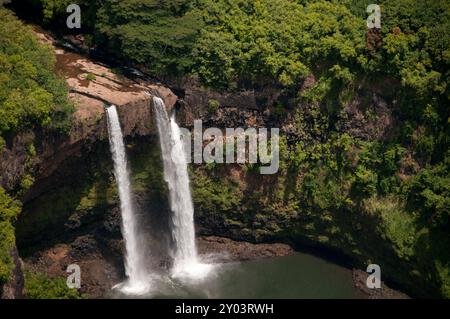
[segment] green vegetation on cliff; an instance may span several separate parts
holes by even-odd
[[[96,34],[96,41],[101,45],[103,44],[111,48],[113,52],[118,53],[126,59],[131,58],[134,62],[149,68],[154,74],[167,75],[181,74],[191,69],[193,61],[189,57],[198,31],[201,26],[201,20],[195,10],[191,11],[190,1],[182,0],[159,1],[155,0],[145,1],[106,1],[97,13]]]
[[[237,88],[244,86],[277,85],[284,87],[296,87],[316,68],[335,74],[335,78],[347,81],[351,79],[353,74],[358,68],[367,64],[367,58],[363,55],[365,47],[364,39],[365,29],[364,20],[355,16],[340,2],[317,1],[302,5],[298,2],[281,0],[269,1],[233,1],[206,1],[201,14],[208,27],[203,30],[193,53],[197,64],[195,71],[206,84],[214,87]]]
[[[20,210],[20,204],[7,195],[2,187],[0,187],[0,285],[8,280],[12,270],[13,270],[14,266],[11,254],[13,249],[15,246],[15,234],[13,225],[18,217]]]
[[[68,288],[66,281],[66,278],[62,277],[58,278],[50,278],[46,275],[41,273],[36,273],[29,271],[24,271],[25,283],[25,293],[27,298],[34,299],[82,299],[86,297],[78,292],[78,290]]]
[[[292,116],[298,140],[288,142],[283,137],[281,167],[278,176],[256,176],[251,168],[196,167],[193,172],[193,194],[199,219],[227,235],[257,240],[275,238],[323,245],[343,251],[365,265],[372,262],[381,264],[384,275],[422,296],[450,296],[450,202],[449,145],[450,7],[447,0],[380,0],[382,30],[366,30],[367,0],[328,1],[322,0],[166,0],[79,1],[88,14],[83,21],[91,45],[107,48],[109,53],[122,60],[143,67],[155,76],[195,75],[208,87],[224,90],[275,88],[289,98],[277,101],[277,114]],[[64,23],[66,1],[32,0],[41,3],[46,23]],[[39,91],[34,94],[38,110],[49,96]],[[141,183],[156,177],[142,173]],[[44,125],[48,120],[45,112],[37,120]],[[2,126],[14,127],[14,117]],[[211,114],[220,107],[211,102]],[[353,107],[359,112],[348,112]],[[382,108],[381,98],[387,106]]]
[[[9,132],[17,132],[21,130],[39,127],[55,129],[66,131],[71,126],[67,116],[72,110],[68,97],[65,82],[57,77],[53,72],[55,59],[52,49],[39,43],[36,37],[31,30],[20,22],[7,10],[0,8],[0,129],[0,136]]]
[[[196,8],[197,1],[177,0],[161,1],[157,0],[95,1],[83,0],[79,1],[63,0],[30,0],[31,5],[39,5],[43,13],[43,22],[51,24],[65,25],[66,7],[72,3],[77,3],[82,6],[83,17],[81,26],[90,33],[89,38],[91,43],[107,49],[109,53],[125,62],[131,61],[147,68],[155,75],[172,75],[185,73],[192,69],[194,60],[190,57],[198,34],[202,24],[202,20]]]
[[[449,127],[449,24],[450,8],[446,1],[422,1],[419,5],[412,0],[382,1],[382,30],[365,34],[365,1],[341,2],[303,1],[304,7],[297,7],[302,27],[292,34],[297,43],[285,46],[278,44],[283,28],[283,22],[265,27],[277,14],[277,10],[268,10],[268,15],[260,14],[271,5],[263,0],[245,4],[237,1],[234,8],[223,10],[228,15],[212,15],[214,28],[203,32],[224,40],[225,45],[214,46],[212,41],[204,46],[206,54],[197,53],[208,60],[207,66],[198,70],[205,83],[218,83],[226,87],[239,87],[239,83],[268,84],[271,79],[283,87],[289,87],[289,81],[283,83],[281,73],[259,73],[262,68],[255,64],[245,67],[247,54],[237,49],[241,45],[250,45],[261,35],[270,45],[255,44],[252,53],[267,47],[283,56],[275,60],[282,67],[288,52],[297,49],[301,56],[294,60],[308,68],[305,75],[313,74],[316,80],[307,90],[301,90],[288,116],[295,116],[296,132],[302,137],[300,142],[283,144],[281,170],[277,177],[257,177],[249,170],[244,169],[243,182],[230,177],[230,172],[221,167],[213,171],[198,168],[193,174],[194,197],[200,216],[226,234],[253,239],[276,238],[323,245],[343,251],[366,265],[371,262],[380,263],[386,277],[395,280],[419,295],[450,297],[450,222]],[[350,133],[355,125],[345,109],[351,101],[369,95],[369,101],[361,103],[364,120],[382,121],[374,111],[370,96],[379,94],[393,105],[395,126],[381,138]],[[287,24],[291,29],[296,27],[292,17]],[[302,83],[301,76],[293,81],[295,87]],[[278,5],[298,6],[288,0]],[[256,19],[241,24],[248,16]],[[339,14],[348,18],[334,20]],[[221,4],[230,7],[234,1]],[[261,61],[251,58],[252,63]],[[353,15],[359,10],[361,16]],[[259,54],[258,58],[270,55]]]
[[[363,141],[344,134],[332,136],[324,143],[305,145],[301,143],[288,148],[286,142],[282,146],[281,169],[277,176],[261,176],[247,168],[239,169],[222,166],[212,169],[198,167],[192,172],[193,193],[197,218],[205,228],[211,229],[220,234],[248,240],[285,240],[295,243],[321,245],[342,251],[359,262],[361,266],[376,263],[381,265],[384,277],[397,282],[419,296],[449,296],[450,279],[449,272],[449,211],[450,183],[448,163],[420,169],[418,174],[406,171],[417,165],[406,150],[396,145],[385,147],[376,143]]]
[[[3,1],[0,5],[0,154],[5,146],[7,138],[11,140],[14,135],[23,131],[41,128],[61,132],[67,132],[70,127],[68,116],[72,111],[72,106],[69,102],[65,82],[53,73],[55,58],[51,48],[40,44],[30,28],[25,26],[9,11],[2,7]],[[22,177],[14,195],[8,194],[0,186],[0,288],[8,279],[14,266],[11,255],[12,250],[15,246],[15,239],[14,226],[22,204],[11,196],[21,197],[31,185],[35,179],[27,173]],[[26,169],[29,169],[31,157],[37,155],[32,143],[26,152],[27,158]]]

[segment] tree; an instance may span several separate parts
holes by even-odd
[[[171,75],[182,74],[191,69],[193,63],[190,54],[201,27],[201,22],[196,10],[192,9],[191,1],[181,0],[162,1],[154,0],[135,0],[115,1],[107,0],[97,13],[98,22],[96,24],[96,39],[98,44],[107,46],[115,55],[145,66],[153,75]]]
[[[74,109],[68,99],[68,92],[64,80],[57,77],[53,72],[55,60],[54,54],[51,48],[40,44],[30,29],[24,26],[6,9],[0,9],[0,56],[0,135],[5,132],[16,132],[21,129],[37,127],[41,127],[67,131],[70,126],[68,116]]]

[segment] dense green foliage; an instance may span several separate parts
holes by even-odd
[[[104,43],[113,49],[113,52],[121,52],[122,56],[133,59],[137,63],[143,65],[157,74],[178,74],[188,71],[192,66],[192,60],[188,57],[193,46],[197,31],[201,25],[201,21],[194,11],[190,11],[189,1],[181,0],[160,1],[156,0],[145,1],[106,1],[98,12],[98,21],[96,25],[97,41]]]
[[[194,57],[197,63],[197,71],[204,82],[212,86],[232,87],[240,83],[249,85],[268,84],[279,84],[286,87],[297,86],[315,68],[320,68],[337,74],[347,80],[351,75],[347,67],[367,63],[362,53],[364,49],[364,21],[352,15],[344,5],[323,1],[309,3],[304,6],[294,1],[236,1],[207,2],[202,14],[209,27],[202,32],[194,52]]]
[[[83,18],[82,27],[92,32],[89,38],[94,44],[104,49],[108,49],[110,54],[126,62],[131,61],[151,70],[154,75],[170,75],[183,73],[192,69],[193,61],[190,56],[198,33],[202,25],[201,17],[193,6],[195,2],[184,0],[170,0],[166,1],[152,0],[137,0],[117,1],[113,0],[99,1],[84,1],[74,1],[82,6]],[[65,24],[66,9],[67,5],[75,2],[68,0],[44,0],[40,1],[30,1],[33,3],[40,2],[44,14],[43,18],[44,22]]]
[[[7,132],[16,132],[22,129],[37,127],[44,127],[62,130],[66,130],[70,127],[70,123],[67,119],[67,115],[71,112],[72,108],[69,102],[65,82],[57,77],[53,72],[53,68],[55,61],[54,54],[51,49],[38,43],[38,41],[31,31],[20,22],[8,11],[0,8],[0,132],[0,136]]]
[[[424,91],[428,89],[442,92],[445,88],[445,70],[449,62],[449,39],[444,35],[449,31],[449,14],[448,3],[444,0],[435,1],[427,0],[418,2],[411,0],[381,1],[382,13],[382,34],[385,46],[374,55],[369,54],[365,44],[367,0],[330,1],[294,0],[223,1],[201,0],[192,1],[180,0],[163,1],[151,0],[108,1],[78,1],[86,14],[83,18],[85,29],[95,35],[93,44],[109,48],[111,53],[144,66],[156,75],[197,73],[206,84],[216,87],[231,87],[272,83],[284,86],[298,86],[304,77],[313,72],[335,81],[348,85],[359,71],[385,72],[401,79],[405,85]],[[70,0],[32,0],[41,4],[46,21],[66,15],[65,10]]]
[[[398,79],[404,87],[418,94],[412,102],[418,99],[436,100],[447,89],[449,56],[449,15],[448,3],[444,0],[437,1],[427,0],[416,3],[412,0],[381,1],[382,15],[382,47],[377,50],[366,45],[366,7],[369,1],[361,0],[334,1],[290,0],[226,1],[198,0],[194,1],[178,0],[165,1],[149,0],[108,1],[78,1],[86,14],[83,18],[85,30],[92,35],[92,44],[108,50],[111,54],[144,67],[156,76],[164,76],[176,74],[196,74],[209,86],[229,89],[252,86],[256,87],[269,84],[292,89],[299,87],[306,76],[313,72],[320,80],[307,97],[311,98],[333,100],[332,104],[339,104],[346,101],[352,88],[358,85],[363,72],[366,79],[381,73]],[[70,1],[32,0],[41,3],[46,19],[60,19],[66,15],[65,8]]]
[[[75,289],[71,289],[67,287],[66,280],[65,278],[50,278],[46,275],[41,273],[34,273],[30,271],[25,271],[25,293],[27,298],[34,299],[81,299],[85,297]]]
[[[407,171],[417,165],[406,149],[397,145],[386,146],[353,138],[347,134],[331,136],[326,142],[306,145],[301,143],[288,147],[286,141],[282,143],[281,169],[278,175],[262,177],[249,168],[238,174],[228,166],[220,166],[213,169],[201,167],[195,169],[192,176],[194,197],[197,217],[207,227],[212,227],[220,234],[253,240],[276,239],[315,245],[319,244],[338,249],[359,261],[362,267],[373,262],[382,265],[384,279],[393,280],[407,288],[415,296],[449,296],[450,289],[449,263],[450,258],[449,217],[450,180],[448,163],[421,169],[417,174]]]
[[[302,141],[282,147],[282,166],[279,176],[264,183],[273,186],[269,189],[251,183],[242,193],[242,183],[229,178],[229,173],[197,170],[194,176],[194,198],[201,214],[206,217],[209,211],[215,212],[213,222],[253,238],[279,236],[319,243],[342,250],[366,264],[378,260],[388,278],[393,278],[412,291],[421,290],[423,295],[450,297],[450,222],[449,127],[449,99],[450,7],[447,1],[399,1],[382,1],[382,28],[380,32],[365,35],[382,37],[381,47],[369,49],[364,43],[364,20],[354,14],[365,16],[366,1],[341,2],[336,6],[324,1],[305,1],[297,16],[303,13],[302,22],[310,20],[311,28],[301,27],[294,35],[296,41],[313,38],[310,49],[305,43],[276,47],[281,57],[275,60],[281,63],[290,51],[298,47],[301,56],[296,59],[318,78],[315,85],[297,95],[301,106],[288,115],[294,115]],[[241,58],[246,63],[246,54],[235,48],[252,42],[258,36],[248,30],[264,31],[264,23],[278,14],[274,9],[266,20],[260,14],[253,22],[237,23],[245,18],[233,19],[247,8],[240,2],[230,16],[217,18],[215,28],[228,45],[211,46],[200,57],[209,59],[209,66],[197,69],[206,83],[228,86],[243,73],[254,83],[262,83],[261,68],[254,64],[246,70],[233,68]],[[396,105],[396,124],[398,128],[382,140],[353,137],[340,128],[349,122],[343,109],[353,97],[366,92],[381,90],[384,97]],[[269,44],[276,45],[284,25],[280,22],[267,29],[276,34]],[[290,83],[282,81],[281,73],[273,73],[271,78],[286,86]],[[333,20],[339,12],[349,19]],[[249,170],[245,175],[250,183],[254,178]],[[368,118],[377,116],[368,109],[365,114]],[[214,72],[207,72],[222,58]],[[253,8],[247,16],[255,15],[259,11]],[[291,19],[289,27],[296,28]],[[214,34],[211,28],[204,33]],[[265,45],[254,45],[260,50]],[[217,56],[211,53],[223,50]],[[247,34],[252,35],[239,42]],[[386,81],[388,85],[376,83]]]
[[[13,224],[15,222],[20,210],[20,204],[12,199],[5,193],[4,189],[0,187],[0,285],[7,281],[14,266],[11,254],[15,244],[15,236]]]

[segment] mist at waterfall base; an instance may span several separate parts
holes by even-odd
[[[162,154],[164,170],[164,178],[167,183],[169,190],[169,200],[172,213],[172,235],[174,242],[174,248],[172,252],[174,262],[171,274],[173,278],[186,281],[196,281],[201,280],[208,276],[213,267],[212,264],[204,263],[200,261],[197,252],[195,240],[194,217],[194,210],[190,188],[190,184],[187,166],[180,129],[176,122],[174,114],[170,120],[163,101],[164,100],[155,96],[153,99]]]

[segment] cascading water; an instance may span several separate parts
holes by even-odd
[[[122,232],[125,245],[125,269],[128,280],[114,287],[119,289],[125,293],[134,294],[142,294],[149,290],[149,278],[145,264],[142,258],[143,254],[139,243],[136,216],[133,207],[130,178],[127,166],[127,160],[122,132],[117,111],[116,106],[112,105],[106,109],[109,136],[110,146],[114,164],[114,173],[118,187],[119,193],[122,221]]]
[[[172,273],[173,277],[186,278],[193,278],[198,279],[205,276],[208,272],[210,265],[200,263],[198,259],[195,240],[194,217],[194,211],[190,189],[188,172],[180,129],[175,120],[174,115],[170,120],[167,113],[163,100],[157,97],[153,98],[162,153],[164,168],[164,177],[169,189],[169,194],[170,206],[173,213],[172,218],[172,233],[176,248],[174,255],[174,262]]]

